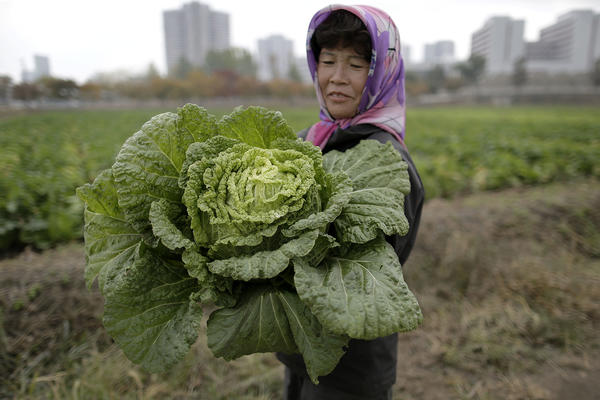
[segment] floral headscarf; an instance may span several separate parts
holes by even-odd
[[[313,17],[310,23],[307,37],[307,57],[309,69],[313,80],[320,106],[320,121],[311,127],[307,135],[307,140],[323,148],[333,133],[338,127],[343,129],[358,124],[372,124],[394,135],[396,139],[403,143],[405,131],[405,103],[404,80],[404,66],[400,51],[400,41],[397,29],[393,21],[385,12],[370,6],[354,6],[330,5],[317,12]],[[328,112],[318,83],[317,72],[317,62],[310,46],[310,42],[315,30],[335,10],[345,10],[352,13],[362,20],[371,36],[372,44],[372,53],[368,76],[359,105],[358,114],[351,118],[334,120]]]

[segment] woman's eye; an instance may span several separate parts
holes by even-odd
[[[351,64],[351,67],[356,69],[360,69],[365,67],[362,65],[355,64]]]

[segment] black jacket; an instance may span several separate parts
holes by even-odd
[[[397,357],[397,333],[389,336],[369,341],[352,339],[349,344],[347,352],[341,359],[337,367],[329,375],[319,378],[320,386],[328,386],[343,392],[365,397],[387,392],[395,382]],[[406,148],[389,133],[375,126],[364,124],[350,127],[344,130],[339,129],[334,132],[324,148],[323,153],[333,150],[344,151],[354,146],[364,139],[377,140],[383,143],[390,142],[397,149],[408,164],[408,169],[411,185],[411,191],[405,200],[405,213],[410,226],[409,232],[404,236],[395,235],[387,238],[388,242],[393,246],[399,258],[401,265],[405,264],[416,239],[424,198],[424,189],[416,168]],[[306,369],[302,358],[299,354],[291,355],[278,353],[277,357],[290,369],[293,374],[306,377]],[[300,137],[305,137],[307,130],[298,133]]]

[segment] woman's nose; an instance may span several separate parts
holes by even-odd
[[[346,69],[343,65],[339,64],[338,64],[333,72],[332,77],[331,75],[330,81],[333,83],[346,83],[347,81],[347,73]]]

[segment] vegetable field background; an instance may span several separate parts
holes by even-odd
[[[428,198],[416,247],[405,268],[405,278],[423,306],[424,324],[419,330],[400,336],[398,375],[395,399],[593,399],[600,374],[600,221],[600,114],[597,108],[574,107],[482,108],[451,107],[412,109],[407,114],[407,144],[424,182]],[[0,371],[0,398],[273,399],[281,398],[282,367],[271,354],[247,356],[229,364],[214,358],[201,338],[183,364],[165,375],[149,374],[128,362],[113,344],[100,324],[102,300],[96,290],[88,291],[83,284],[82,206],[75,196],[74,188],[90,181],[113,160],[123,141],[153,115],[166,110],[58,111],[0,117]],[[296,131],[316,121],[316,108],[280,110]],[[209,109],[216,115],[232,111]]]
[[[411,110],[407,116],[407,144],[424,181],[428,199],[440,197],[448,198],[480,191],[569,180],[579,177],[600,177],[600,114],[596,108],[552,107],[548,108],[451,108]],[[74,111],[48,112],[0,118],[0,251],[31,245],[40,250],[63,241],[81,237],[82,206],[75,196],[75,188],[94,179],[98,172],[109,167],[122,143],[146,121],[157,113],[171,110],[127,110],[123,111]],[[284,116],[293,128],[300,130],[316,120],[317,109],[282,109]],[[208,110],[218,116],[231,110]]]

